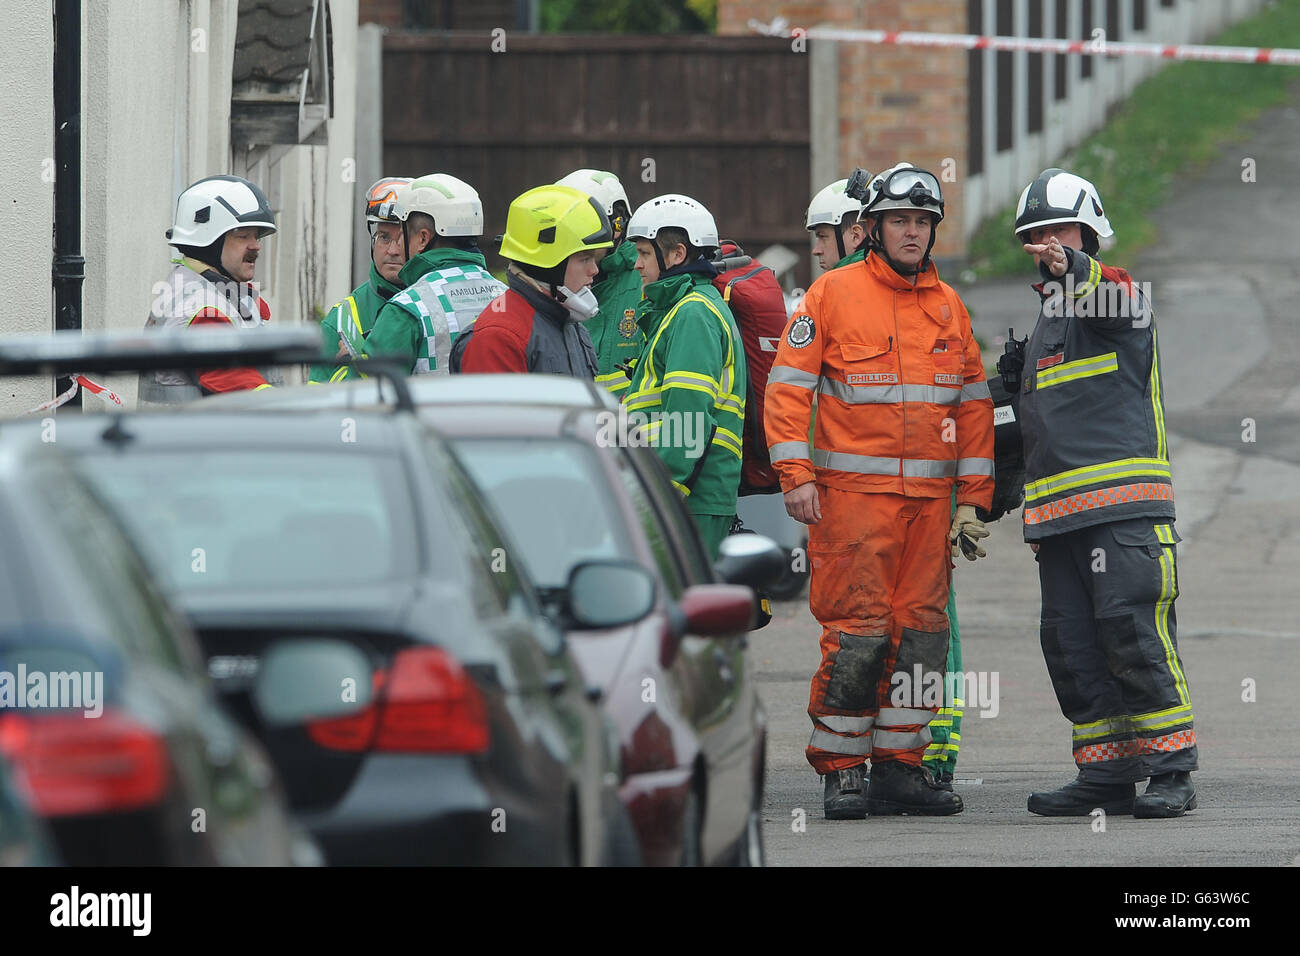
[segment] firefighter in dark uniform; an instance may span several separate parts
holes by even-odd
[[[1174,601],[1178,593],[1172,480],[1167,448],[1155,321],[1145,291],[1124,271],[1098,261],[1099,238],[1113,235],[1095,187],[1088,181],[1056,168],[1045,170],[1020,195],[1014,232],[1040,268],[1040,315],[1026,346],[1017,402],[1025,457],[1024,537],[1036,550],[1042,594],[1041,644],[1060,707],[1072,724],[1077,778],[1056,791],[1031,793],[1028,810],[1050,816],[1089,815],[1095,808],[1142,817],[1177,817],[1197,806],[1190,774],[1198,765],[1189,690],[1175,641]],[[1150,778],[1144,794],[1136,795],[1135,783]]]

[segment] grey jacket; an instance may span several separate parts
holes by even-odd
[[[1017,403],[1025,454],[1024,540],[1031,541],[1101,523],[1145,516],[1171,521],[1175,516],[1172,480],[1166,441],[1156,327],[1147,291],[1123,270],[1108,266],[1079,251],[1067,250],[1070,265],[1064,278],[1056,279],[1044,271],[1044,282],[1034,287],[1041,297],[1040,315],[1026,347],[1023,381]]]

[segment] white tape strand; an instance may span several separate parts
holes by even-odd
[[[815,27],[786,34],[818,39],[876,44],[981,50],[1108,56],[1143,56],[1170,59],[1300,66],[1300,49],[1192,45],[1164,45],[1156,43],[1111,42],[1104,39],[1074,40],[1047,38],[990,36],[902,31],[863,30]]]

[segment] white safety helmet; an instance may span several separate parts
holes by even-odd
[[[653,240],[660,229],[668,227],[679,228],[686,232],[690,244],[699,249],[709,251],[716,250],[719,246],[718,232],[713,216],[704,206],[692,198],[678,194],[667,194],[649,200],[636,209],[627,227],[627,238]]]
[[[568,186],[579,190],[594,198],[604,209],[607,215],[613,218],[615,211],[615,205],[621,202],[630,212],[630,205],[625,191],[618,177],[610,172],[584,168],[575,171],[556,181],[556,185]]]
[[[863,208],[863,203],[847,195],[845,190],[848,184],[848,178],[837,181],[825,187],[814,196],[808,208],[806,218],[806,228],[811,232],[819,225],[839,226],[845,218],[849,217],[848,225],[856,221]]]
[[[405,223],[411,213],[417,212],[426,214],[433,218],[435,233],[445,237],[477,237],[483,234],[484,216],[479,194],[467,183],[447,173],[432,173],[418,178],[398,189],[389,210],[381,208],[380,216],[390,212],[397,220]]]
[[[1062,223],[1076,222],[1091,229],[1095,236],[1084,235],[1084,252],[1093,256],[1100,249],[1095,237],[1107,238],[1113,236],[1113,230],[1106,216],[1095,186],[1086,179],[1058,168],[1047,168],[1025,188],[1018,201],[1015,225],[1015,236],[1022,242],[1028,241],[1025,233],[1037,227]]]
[[[877,174],[870,182],[868,195],[864,205],[866,214],[874,214],[893,209],[916,209],[934,213],[936,226],[944,217],[944,201],[938,179],[930,172],[916,167],[908,162],[901,162]]]
[[[259,239],[275,233],[277,229],[274,216],[266,196],[260,188],[250,181],[232,175],[218,175],[199,180],[182,192],[178,198],[173,225],[165,232],[166,240],[173,246],[207,247],[232,230],[257,226]]]

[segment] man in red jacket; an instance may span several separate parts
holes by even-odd
[[[167,241],[181,253],[168,280],[154,287],[154,300],[145,328],[172,329],[209,326],[251,331],[269,324],[270,309],[253,282],[262,239],[276,232],[275,218],[265,194],[254,184],[239,177],[222,175],[202,179],[185,190],[178,199],[174,224],[167,232]],[[273,383],[259,370],[251,367],[193,372],[167,370],[140,374],[138,400],[143,404],[182,402],[215,393],[271,387]]]
[[[613,230],[603,207],[585,193],[570,187],[550,184],[527,191],[511,204],[500,254],[509,261],[507,291],[492,301],[469,330],[459,334],[449,360],[452,372],[533,372],[563,374],[595,380],[598,366],[595,350],[583,322],[596,314],[599,307],[590,287],[597,273],[601,252],[613,247]]]

